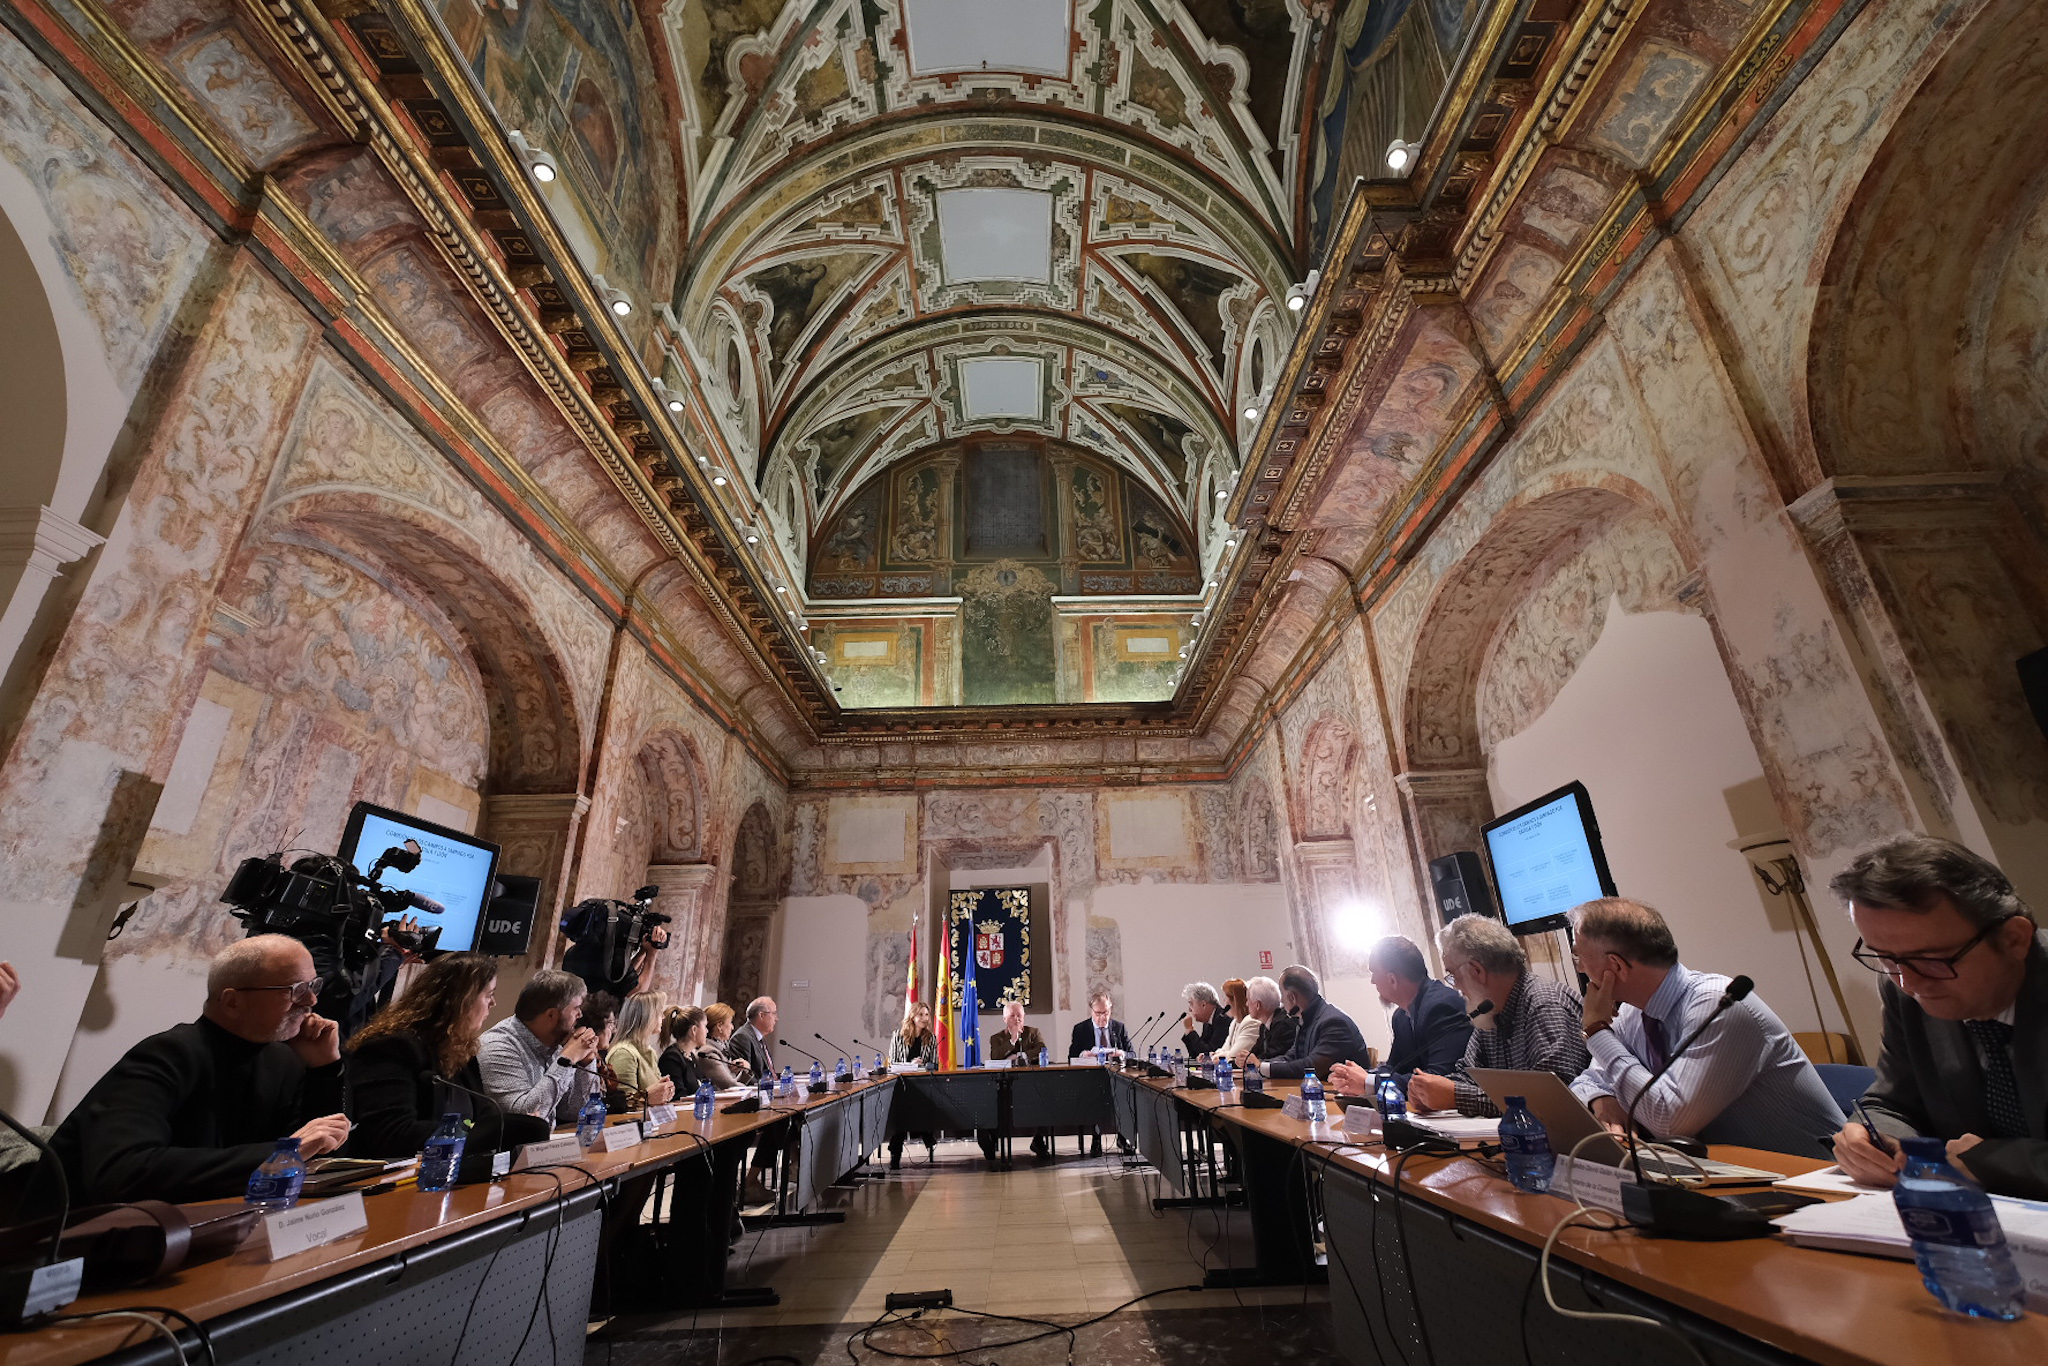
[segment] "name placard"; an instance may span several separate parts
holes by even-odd
[[[629,1121],[608,1126],[601,1131],[601,1140],[598,1146],[603,1151],[609,1153],[640,1144],[645,1140],[640,1124]]]
[[[1383,1127],[1383,1117],[1376,1108],[1370,1105],[1358,1104],[1344,1109],[1342,1128],[1349,1137],[1376,1138],[1381,1134]]]
[[[676,1107],[670,1104],[649,1105],[643,1127],[644,1132],[649,1135],[672,1126],[678,1121],[678,1113]]]
[[[1282,1105],[1283,1114],[1290,1118],[1305,1121],[1308,1117],[1307,1103],[1299,1093],[1287,1096]]]
[[[1625,1179],[1633,1182],[1632,1174],[1619,1167],[1559,1156],[1554,1173],[1551,1193],[1615,1214],[1622,1213],[1621,1185]]]
[[[581,1157],[583,1150],[576,1136],[571,1133],[522,1146],[511,1170],[517,1172],[540,1166],[550,1166],[573,1162]]]
[[[310,1202],[265,1215],[263,1221],[270,1262],[321,1246],[367,1230],[367,1217],[361,1192],[351,1192],[337,1197]]]

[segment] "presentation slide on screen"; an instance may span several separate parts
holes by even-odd
[[[385,849],[412,839],[419,843],[423,852],[418,867],[409,873],[388,867],[380,880],[384,886],[415,891],[442,903],[446,911],[437,916],[414,910],[423,928],[442,926],[440,949],[453,951],[473,948],[489,889],[492,858],[491,852],[367,812],[352,861],[365,874]]]
[[[1574,795],[1568,794],[1488,833],[1489,851],[1494,865],[1503,916],[1510,925],[1561,913],[1583,902],[1601,897],[1603,893]]]

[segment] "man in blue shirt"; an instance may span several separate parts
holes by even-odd
[[[1826,1139],[1842,1126],[1841,1111],[1783,1022],[1753,993],[1722,1012],[1653,1086],[1650,1078],[1716,1009],[1730,978],[1692,971],[1681,963],[1672,933],[1655,909],[1626,899],[1604,897],[1574,909],[1576,963],[1589,981],[1583,1004],[1583,1029],[1591,1061],[1571,1087],[1607,1125],[1619,1129],[1632,1103],[1638,1130],[1653,1136],[1680,1136],[1804,1156],[1827,1156]]]

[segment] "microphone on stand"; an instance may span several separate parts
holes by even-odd
[[[1133,1048],[1157,1042],[1158,1033],[1166,1021],[1167,1010],[1163,1009],[1142,1023],[1139,1035],[1133,1039]]]
[[[835,1049],[842,1055],[847,1054],[849,1050],[847,1050],[842,1046],[837,1044],[814,1031],[814,1037]]]
[[[498,1114],[496,1142],[486,1151],[480,1150],[473,1155],[466,1150],[457,1181],[465,1184],[479,1180],[495,1179],[493,1168],[496,1154],[533,1141],[543,1141],[552,1131],[552,1126],[548,1121],[522,1113],[519,1118],[529,1120],[540,1129],[539,1137],[514,1144],[509,1134],[511,1117],[496,1098],[482,1091],[476,1090],[439,1073],[430,1073],[433,1079],[451,1088],[488,1103]]]
[[[1714,1021],[1753,991],[1754,983],[1747,975],[1734,976],[1706,1018],[1667,1057],[1627,1107],[1623,1128],[1636,1181],[1621,1188],[1623,1214],[1631,1224],[1653,1233],[1706,1240],[1727,1240],[1768,1236],[1773,1229],[1764,1213],[1719,1197],[1673,1185],[1649,1184],[1644,1176],[1634,1115],[1642,1100]]]
[[[782,1046],[797,1052],[801,1055],[822,1066],[822,1060],[816,1056],[792,1044],[786,1038],[782,1038],[777,1041]]]
[[[1468,1018],[1475,1020],[1494,1011],[1496,1006],[1490,999],[1482,1002],[1477,1006],[1468,1010]]]
[[[887,1065],[884,1059],[886,1051],[862,1040],[858,1036],[854,1036],[855,1045],[873,1050],[879,1063],[878,1069],[869,1071],[870,1076],[877,1077],[885,1074]]]

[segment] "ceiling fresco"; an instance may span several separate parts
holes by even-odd
[[[1297,251],[1306,79],[1323,25],[1289,0],[1207,0],[1159,5],[1133,0],[829,0],[818,4],[688,0],[661,12],[681,99],[689,250],[674,309],[761,488],[785,482],[802,492],[805,537],[890,464],[976,432],[1033,434],[1077,445],[1117,463],[1179,516],[1198,525],[1208,491],[1235,478],[1244,411],[1293,335],[1283,295],[1302,272]],[[1011,401],[989,406],[976,379],[1001,374]]]

